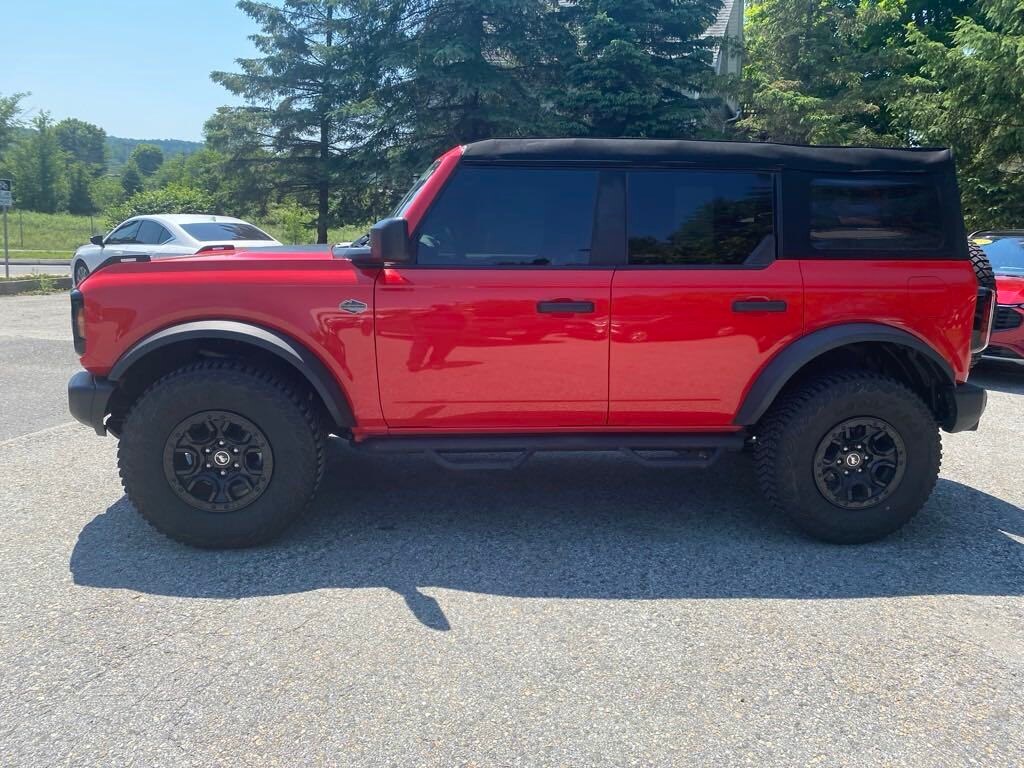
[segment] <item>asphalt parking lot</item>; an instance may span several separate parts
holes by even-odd
[[[991,388],[990,407],[980,432],[946,436],[942,477],[928,506],[906,529],[882,543],[848,549],[809,542],[764,512],[745,457],[732,457],[704,473],[649,469],[612,457],[545,457],[516,472],[448,473],[416,457],[365,458],[334,444],[327,479],[311,519],[274,546],[248,552],[202,553],[163,540],[140,521],[122,495],[114,459],[115,443],[69,421],[63,387],[78,364],[69,340],[67,297],[0,297],[0,691],[0,764],[464,766],[791,765],[1020,766],[1024,761],[1024,459],[1024,370],[984,369],[976,380]]]

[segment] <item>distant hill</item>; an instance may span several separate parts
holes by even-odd
[[[166,160],[176,155],[190,155],[202,149],[205,145],[201,142],[172,139],[135,139],[107,136],[106,145],[108,152],[108,167],[112,172],[125,164],[136,146],[143,143],[152,144],[161,147]]]
[[[116,172],[125,164],[136,146],[144,143],[157,145],[161,148],[165,156],[165,160],[177,155],[190,155],[202,149],[205,145],[201,142],[172,139],[135,139],[107,136],[106,140],[108,168],[108,172]],[[14,137],[18,137],[33,133],[33,129],[26,127],[19,127],[14,129]]]

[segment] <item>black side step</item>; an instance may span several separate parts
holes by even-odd
[[[373,438],[353,444],[354,449],[370,453],[425,453],[443,467],[451,469],[515,469],[536,452],[620,452],[638,462],[649,466],[702,468],[709,466],[721,456],[723,451],[742,451],[746,436],[743,432],[718,434],[577,433],[534,435],[486,435],[420,436]]]

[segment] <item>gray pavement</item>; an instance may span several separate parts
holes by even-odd
[[[170,543],[149,530],[124,500],[115,469],[115,442],[72,424],[57,397],[73,367],[65,296],[0,298],[0,392],[4,393],[0,442],[0,515],[6,524],[0,554],[0,764],[457,766],[790,765],[1019,766],[1024,760],[1020,731],[1024,716],[1024,497],[1019,446],[1024,425],[1024,372],[990,368],[977,377],[993,390],[982,432],[946,436],[943,475],[926,509],[904,531],[879,544],[845,548],[809,543],[764,510],[744,457],[734,457],[703,473],[646,469],[612,457],[545,457],[516,472],[449,473],[418,457],[362,457],[334,444],[325,485],[310,519],[273,547],[244,552],[198,552]]]
[[[47,274],[65,276],[70,275],[70,268],[69,264],[26,264],[18,261],[12,260],[9,267],[10,277],[27,276],[44,273]],[[0,277],[4,276],[5,272],[3,263],[0,260]]]

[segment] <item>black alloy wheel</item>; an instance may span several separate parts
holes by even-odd
[[[814,457],[815,482],[823,497],[833,504],[847,510],[863,509],[883,502],[898,488],[906,469],[906,448],[902,438],[893,426],[882,420],[873,418],[852,418],[839,423],[820,441]]]
[[[167,438],[164,450],[164,473],[174,492],[191,506],[206,512],[233,512],[254,503],[267,488],[273,474],[274,461],[272,448],[263,432],[251,421],[229,411],[211,410],[197,413],[180,422]]]

